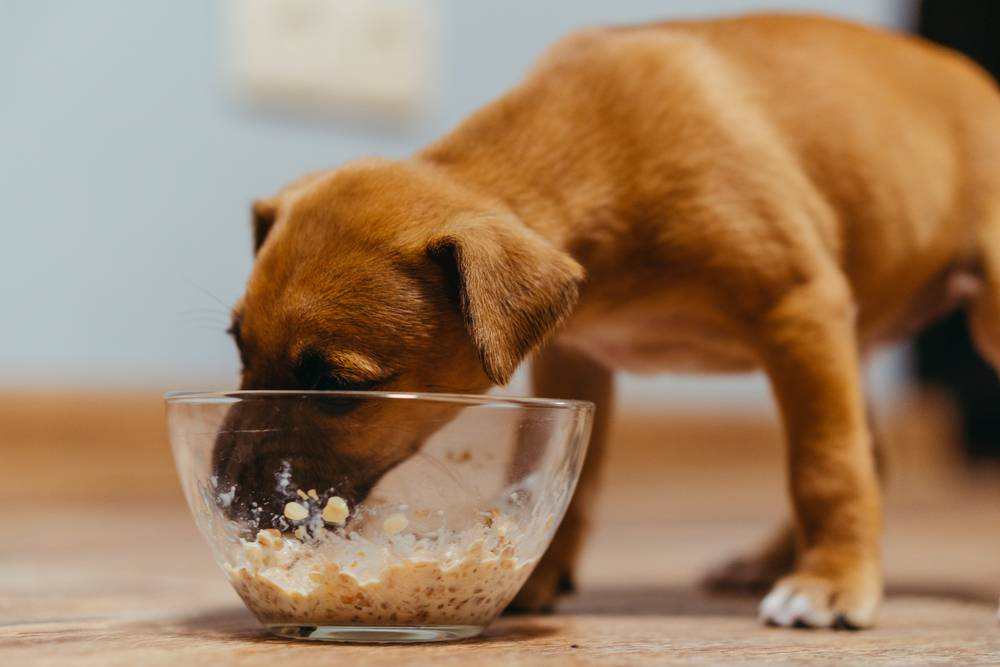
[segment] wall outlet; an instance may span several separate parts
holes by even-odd
[[[409,115],[426,105],[431,86],[432,54],[434,41],[432,0],[231,0],[226,4],[230,71],[238,92],[250,99],[272,105],[315,111],[342,109],[393,115]]]

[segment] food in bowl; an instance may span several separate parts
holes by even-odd
[[[289,535],[272,528],[258,531],[253,540],[242,539],[231,563],[224,565],[225,572],[247,606],[269,626],[297,626],[304,617],[320,625],[384,624],[449,626],[475,628],[489,624],[516,593],[538,560],[536,555],[523,560],[517,556],[517,522],[495,510],[463,532],[441,529],[421,538],[410,531],[406,512],[391,513],[368,538],[353,530],[333,529],[314,520],[319,507],[305,515],[294,513],[295,520],[309,522],[310,528],[299,526]],[[426,517],[430,510],[417,510]],[[322,510],[320,520],[327,523]]]
[[[544,552],[569,501],[582,461],[593,407],[586,403],[411,394],[365,397],[369,400],[412,400],[411,416],[398,427],[431,432],[414,455],[391,470],[360,501],[343,497],[337,481],[317,489],[312,471],[307,483],[299,484],[289,463],[280,459],[269,490],[248,512],[233,512],[234,498],[240,497],[239,485],[223,483],[213,472],[213,440],[224,425],[227,406],[239,401],[310,401],[310,392],[232,392],[228,394],[175,394],[168,398],[168,415],[176,460],[191,508],[221,567],[243,601],[268,629],[283,636],[348,641],[413,641],[464,638],[480,633],[514,597]],[[441,416],[440,409],[422,411],[420,402],[455,401],[459,408],[431,429],[412,421],[415,415]],[[295,438],[295,429],[284,426],[267,444],[269,454]],[[344,470],[330,477],[340,481]]]

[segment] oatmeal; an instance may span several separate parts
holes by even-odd
[[[376,626],[380,627],[485,626],[513,599],[551,539],[559,520],[552,509],[563,506],[572,486],[545,486],[543,478],[532,475],[490,492],[489,499],[475,495],[475,488],[466,490],[468,502],[434,506],[438,499],[434,492],[412,494],[420,504],[393,502],[392,478],[385,480],[361,503],[352,505],[332,487],[321,490],[298,486],[291,477],[290,465],[283,465],[275,477],[276,508],[251,502],[250,515],[236,519],[227,511],[236,488],[222,489],[214,478],[200,490],[206,512],[197,515],[207,533],[226,537],[214,543],[217,559],[246,606],[268,626]]]
[[[457,532],[442,528],[421,538],[405,531],[409,524],[402,512],[388,516],[382,524],[383,534],[367,538],[358,533],[320,529],[309,534],[300,526],[293,537],[272,529],[258,531],[253,541],[241,539],[225,570],[244,603],[266,624],[348,625],[484,625],[490,622],[515,595],[533,567],[534,559],[520,560],[508,535],[517,528],[512,521],[496,513],[469,530]]]
[[[329,499],[322,512],[321,517],[324,522],[336,524],[344,524],[349,514],[349,508],[345,500],[335,495]]]
[[[309,512],[305,505],[293,501],[286,503],[283,514],[288,519],[294,521],[300,521],[309,517]]]
[[[390,535],[395,535],[405,530],[409,522],[405,515],[401,513],[397,513],[387,517],[383,523],[383,528],[384,532]]]

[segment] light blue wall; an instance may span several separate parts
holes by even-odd
[[[886,0],[753,2],[743,1],[561,0],[441,1],[440,86],[431,111],[410,129],[391,131],[356,124],[308,123],[250,112],[228,98],[221,60],[222,6],[199,0],[92,0],[88,2],[9,0],[0,2],[0,339],[0,383],[57,381],[149,384],[169,382],[228,384],[237,366],[231,344],[221,333],[227,312],[208,293],[229,304],[238,294],[250,266],[248,202],[308,169],[332,165],[361,154],[404,155],[438,135],[475,108],[515,82],[534,56],[559,34],[582,24],[770,8],[821,10],[892,26],[905,21],[910,2]],[[718,385],[737,396],[760,393],[760,383]],[[634,385],[640,393],[683,386],[661,382]]]

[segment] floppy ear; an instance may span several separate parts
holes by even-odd
[[[253,249],[254,255],[256,255],[270,231],[275,221],[277,213],[277,204],[272,200],[256,200],[252,206],[253,236]]]
[[[443,266],[456,291],[466,327],[478,351],[487,376],[496,384],[506,384],[522,360],[566,318],[576,303],[584,271],[575,260],[512,216],[469,219],[450,225],[448,230],[429,244],[428,253]]]

